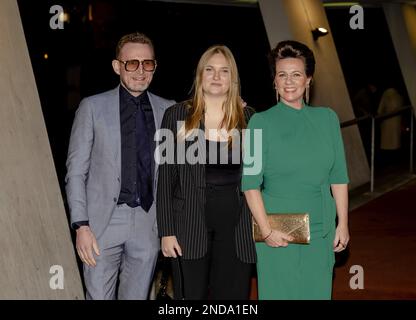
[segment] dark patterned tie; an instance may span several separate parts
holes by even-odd
[[[137,192],[141,207],[147,212],[148,212],[153,202],[153,187],[151,170],[152,164],[151,165],[152,157],[152,151],[145,114],[141,104],[135,100],[137,106],[136,123],[136,133],[137,155]]]

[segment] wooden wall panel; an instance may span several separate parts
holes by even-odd
[[[411,104],[416,114],[416,5],[393,3],[383,3],[383,7],[386,18],[393,43],[398,60]]]
[[[16,0],[1,0],[0,5],[0,249],[0,299],[83,299],[83,292],[78,268],[54,165],[27,47]],[[55,265],[61,266],[63,271],[63,289],[52,289],[50,283],[51,277],[56,277],[58,273],[50,268]]]

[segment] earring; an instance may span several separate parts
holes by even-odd
[[[279,101],[279,94],[277,86],[275,82],[273,82],[273,85],[276,92],[276,97],[278,103]]]
[[[310,87],[308,87],[310,86],[306,87],[305,96],[305,100],[306,104],[309,104],[309,93]]]

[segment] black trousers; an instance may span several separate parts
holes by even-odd
[[[249,299],[250,280],[253,264],[245,263],[237,259],[235,240],[235,228],[239,220],[241,210],[237,186],[219,186],[207,185],[206,192],[206,202],[205,211],[208,236],[208,249],[206,254],[203,258],[194,260],[178,259],[172,259],[172,265],[175,299],[201,300],[205,299],[222,300],[231,300],[235,299],[242,300]]]

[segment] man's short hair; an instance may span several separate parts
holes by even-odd
[[[116,59],[120,57],[119,56],[121,50],[125,44],[130,43],[137,43],[146,44],[150,46],[152,50],[154,56],[154,47],[152,42],[150,38],[144,34],[143,33],[135,32],[136,33],[131,33],[123,36],[118,42],[118,43],[116,47]]]

